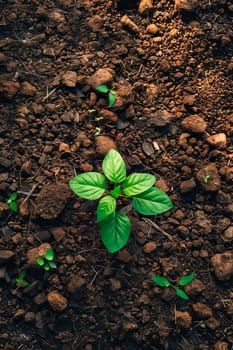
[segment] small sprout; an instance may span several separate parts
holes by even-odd
[[[99,121],[104,119],[104,117],[102,116],[98,116],[100,117],[97,117],[96,116],[95,121]]]
[[[152,281],[157,284],[161,287],[171,287],[175,289],[177,296],[185,300],[189,300],[189,298],[188,296],[183,289],[182,289],[178,287],[183,287],[192,282],[195,277],[195,275],[196,274],[192,273],[191,274],[183,276],[180,278],[176,285],[172,284],[166,277],[154,276],[152,276]]]
[[[20,276],[11,280],[11,281],[19,287],[25,287],[29,285],[29,283],[24,279],[26,275],[26,271],[23,270],[19,275]]]
[[[48,271],[52,268],[56,268],[56,263],[54,261],[54,253],[53,249],[48,249],[45,253],[44,258],[42,258],[40,257],[36,259],[36,263],[40,266],[44,268],[45,271]]]
[[[15,212],[18,212],[18,207],[16,202],[15,201],[17,198],[17,193],[12,193],[8,199],[6,203],[7,203],[10,209]]]
[[[207,184],[210,178],[210,175],[204,175],[203,178],[204,182]]]
[[[96,136],[100,135],[101,131],[102,130],[98,127],[96,127],[96,131],[94,135],[95,136]]]
[[[109,89],[107,85],[100,85],[95,87],[96,91],[103,93],[108,94],[108,99],[110,108],[116,101],[116,94],[114,90],[115,89]]]
[[[95,113],[97,111],[94,109],[88,109],[88,113]]]

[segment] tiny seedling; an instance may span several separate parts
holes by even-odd
[[[187,285],[192,282],[195,277],[195,275],[196,274],[192,273],[188,275],[186,275],[181,277],[177,283],[175,285],[170,282],[166,277],[154,276],[152,277],[152,281],[157,284],[161,287],[171,287],[175,289],[177,295],[181,298],[185,300],[189,300],[189,298],[187,294],[185,293],[183,289],[182,289],[178,287],[183,287]]]
[[[145,215],[156,215],[167,211],[172,208],[172,202],[165,192],[160,189],[153,186],[156,180],[155,176],[145,173],[133,173],[127,177],[125,162],[118,151],[111,149],[105,156],[102,165],[103,174],[96,172],[88,172],[78,175],[71,179],[69,184],[72,191],[80,197],[90,200],[95,200],[100,199],[97,208],[97,220],[99,224],[102,242],[110,253],[115,253],[126,245],[131,231],[131,225],[128,216],[121,212],[116,212],[117,200],[121,197],[126,198],[132,201],[132,207],[139,213]]]
[[[18,207],[16,201],[17,197],[17,193],[12,193],[8,199],[6,203],[7,203],[10,209],[15,212],[18,212]]]
[[[210,175],[204,175],[203,178],[204,182],[207,184],[210,178]]]
[[[29,285],[29,284],[25,279],[26,273],[27,272],[23,270],[22,273],[21,271],[18,277],[11,280],[12,282],[13,283],[17,285],[19,287],[25,287]]]
[[[56,268],[56,263],[54,261],[54,253],[53,249],[48,249],[45,253],[43,258],[40,257],[36,259],[37,264],[42,267],[43,267],[45,271],[49,271],[52,268]]]
[[[96,91],[106,94],[108,94],[108,99],[110,108],[116,101],[116,94],[114,90],[115,89],[111,89],[106,85],[98,85],[100,86],[96,86],[95,89]]]

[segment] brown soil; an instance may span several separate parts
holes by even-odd
[[[232,286],[233,266],[233,185],[233,109],[233,6],[231,0],[175,0],[159,0],[139,6],[138,1],[86,0],[9,0],[1,2],[0,41],[0,95],[1,107],[0,130],[0,326],[0,349],[117,350],[161,349],[168,350],[192,349],[233,350],[233,290]],[[128,171],[148,172],[157,176],[157,185],[167,192],[174,204],[174,208],[163,215],[149,218],[152,223],[133,212],[129,213],[134,226],[129,242],[118,254],[110,255],[101,243],[95,217],[96,203],[77,198],[68,188],[69,180],[77,173],[93,170],[99,172],[104,154],[112,147],[117,148],[127,163]],[[153,275],[166,276],[173,282],[192,271],[196,274],[195,280],[184,288],[191,299],[185,301],[175,296],[173,290],[158,287],[150,280]],[[47,272],[35,265],[34,258],[40,250],[50,246],[54,249],[57,268]],[[117,103],[110,109],[105,97],[95,93],[94,86],[105,83],[114,86],[117,97]],[[27,287],[18,287],[10,281],[22,271],[26,271]],[[18,213],[11,212],[6,202],[10,195],[17,192]],[[171,241],[161,230],[173,237]],[[160,229],[153,226],[154,221]]]

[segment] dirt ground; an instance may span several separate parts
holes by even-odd
[[[184,350],[233,350],[233,142],[233,4],[231,0],[160,0],[154,1],[118,0],[9,0],[1,1],[0,34],[0,101],[1,105],[0,138],[0,349],[9,350]],[[88,171],[101,171],[101,164],[105,154],[110,148],[116,148],[125,160],[128,172],[146,172],[157,176],[156,186],[166,191],[175,206],[163,215],[145,218],[131,211],[132,232],[126,246],[116,254],[109,254],[101,242],[96,219],[96,203],[76,197],[67,186],[72,176]],[[194,272],[196,278],[184,288],[189,297],[188,301],[176,296],[173,289],[160,287],[151,281],[152,275],[164,276],[174,283],[182,276]],[[54,251],[57,268],[45,271],[35,263],[36,257],[51,247]],[[106,96],[96,92],[95,87],[102,84],[115,88],[117,101],[109,108]],[[23,287],[12,282],[23,270],[28,285]],[[17,192],[16,204],[19,211],[12,211],[6,201]]]

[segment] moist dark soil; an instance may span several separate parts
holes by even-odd
[[[154,349],[177,350],[184,349],[233,350],[233,222],[233,78],[233,3],[229,0],[166,0],[151,1],[73,0],[9,0],[1,2],[0,37],[0,100],[1,104],[0,137],[0,349],[45,350],[124,350]],[[76,197],[69,188],[69,180],[76,175],[88,171],[101,171],[101,164],[105,154],[112,148],[117,149],[125,160],[128,172],[145,172],[155,175],[157,179],[155,184],[167,193],[173,202],[173,208],[164,214],[154,217],[143,217],[133,211],[129,213],[132,224],[132,232],[126,246],[116,254],[109,254],[101,241],[96,216],[96,203]],[[183,288],[189,297],[187,301],[178,297],[173,289],[160,287],[151,281],[152,276],[164,276],[175,284],[180,277],[195,272],[195,279]],[[34,261],[51,247],[54,251],[57,268],[46,271]],[[117,99],[113,106],[109,108],[107,96],[96,92],[95,87],[102,84],[114,88]],[[17,212],[8,207],[7,200],[13,193],[17,193]],[[28,286],[12,283],[23,270]]]

